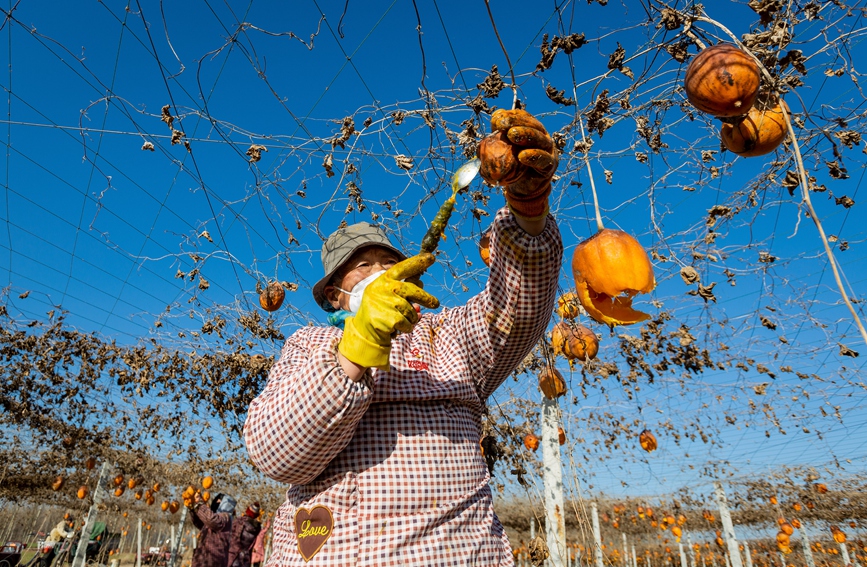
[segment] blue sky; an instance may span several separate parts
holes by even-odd
[[[10,313],[20,320],[41,319],[56,306],[68,311],[69,325],[129,344],[149,337],[183,349],[195,344],[190,335],[212,313],[235,315],[257,309],[256,285],[275,278],[299,285],[277,317],[284,332],[324,320],[308,291],[319,277],[321,240],[340,222],[382,221],[398,244],[413,252],[446,194],[444,181],[465,159],[454,140],[470,119],[483,135],[489,123],[466,106],[494,64],[509,84],[508,66],[483,3],[317,2],[58,3],[22,0],[0,31],[4,104],[2,181],[6,192],[0,207],[0,275]],[[613,383],[593,387],[587,400],[564,409],[572,438],[595,436],[579,407],[609,407],[655,428],[668,419],[675,429],[693,427],[697,418],[716,425],[721,446],[663,441],[657,454],[643,455],[634,439],[610,460],[593,460],[583,471],[600,490],[659,493],[706,480],[698,472],[709,462],[726,462],[740,474],[779,466],[839,461],[854,471],[864,471],[865,443],[855,432],[864,423],[862,358],[840,357],[838,344],[867,352],[837,292],[815,228],[779,183],[762,185],[750,206],[749,190],[785,153],[747,160],[719,152],[718,123],[681,105],[683,67],[655,47],[677,35],[649,25],[641,2],[494,3],[489,5],[518,79],[520,99],[553,131],[561,129],[568,142],[551,202],[567,246],[560,287],[573,286],[568,260],[574,245],[594,231],[587,167],[572,147],[582,134],[571,124],[577,110],[547,100],[545,86],[565,91],[585,113],[604,89],[614,99],[634,86],[629,99],[659,130],[667,146],[655,155],[636,132],[635,114],[615,102],[615,124],[601,136],[592,133],[591,163],[606,226],[622,228],[668,260],[654,260],[658,289],[639,305],[655,314],[662,308],[694,331],[703,347],[770,366],[777,378],[729,367],[683,379],[673,375],[642,387],[639,399],[631,399]],[[825,230],[850,246],[836,253],[853,297],[862,298],[867,281],[859,189],[864,170],[863,144],[841,149],[851,178],[842,181],[829,178],[830,145],[814,128],[842,116],[858,132],[865,99],[849,77],[824,74],[863,61],[862,17],[846,18],[828,8],[821,22],[801,24],[792,47],[809,54],[807,83],[786,98],[795,113],[811,112],[803,132],[806,165],[831,192],[812,194]],[[473,207],[493,216],[503,198],[476,181],[471,191],[483,191],[489,202],[460,201],[439,264],[428,273],[429,287],[445,305],[457,305],[482,287],[486,274],[474,246],[490,217],[473,217]],[[561,51],[548,71],[533,74],[544,35],[585,34],[588,43],[568,56]],[[757,17],[745,4],[720,1],[707,9],[737,35],[750,31]],[[755,385],[769,382],[767,398],[787,430],[784,437],[747,403]],[[689,296],[678,270],[692,264],[714,288],[716,303]],[[715,205],[744,206],[730,222],[719,221],[717,242],[705,245],[708,210]],[[534,377],[497,393],[497,402],[508,406],[510,397],[539,400]],[[160,110],[166,105],[191,148],[173,144]],[[818,29],[827,23],[832,36],[855,31],[846,47],[827,49]],[[606,66],[620,44],[638,81]],[[341,147],[330,144],[349,115],[358,132]],[[604,339],[600,359],[619,357],[608,329],[592,325]],[[255,165],[244,155],[252,143],[269,148]],[[364,212],[348,196],[349,180],[361,187]],[[803,380],[777,369],[787,365],[823,380]],[[842,421],[821,416],[821,406],[841,406]],[[406,172],[394,164],[396,154],[412,156],[414,168]],[[508,88],[487,105],[511,107]],[[252,350],[274,355],[279,345],[260,341]],[[852,209],[836,205],[830,195],[855,199]],[[706,39],[723,36],[710,25],[700,24]],[[332,154],[335,176],[328,177],[322,162]],[[760,325],[761,314],[777,322],[775,332]],[[421,113],[432,109],[436,128],[428,128]],[[761,252],[777,257],[773,264],[759,262]],[[588,448],[569,444],[573,458]],[[716,151],[705,163],[701,151]]]

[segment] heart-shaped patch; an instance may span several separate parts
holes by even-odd
[[[298,549],[306,563],[322,548],[331,535],[334,522],[330,509],[322,505],[314,507],[310,510],[303,508],[298,508],[295,514],[294,523]]]

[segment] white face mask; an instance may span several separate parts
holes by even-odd
[[[387,270],[384,269],[372,274],[355,284],[351,291],[347,291],[335,286],[335,288],[349,296],[349,311],[353,313],[358,313],[365,288]]]

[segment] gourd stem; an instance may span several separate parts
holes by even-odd
[[[604,228],[602,221],[599,203],[595,183],[589,158],[589,151],[584,151],[584,158],[589,176],[596,218],[597,230],[601,232]],[[586,149],[586,139],[582,119],[579,114],[579,123],[582,139]]]
[[[798,173],[802,199],[808,210],[811,219],[816,226],[823,244],[837,287],[844,302],[848,308],[861,335],[863,341],[867,344],[867,332],[847,294],[840,275],[838,265],[821,223],[811,201],[805,168],[797,139],[790,116],[785,105],[781,104],[782,113],[786,123],[793,150]],[[745,49],[743,45],[731,31],[719,22],[705,16],[693,17],[693,21],[701,21],[715,26],[730,36],[735,44],[749,54],[756,61],[764,76],[769,83],[773,84],[773,78],[763,64],[749,49]]]

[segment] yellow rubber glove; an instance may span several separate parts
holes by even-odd
[[[487,152],[480,148],[479,154],[482,160],[480,172],[489,183],[503,185],[505,198],[514,215],[530,220],[540,220],[548,214],[548,197],[551,191],[551,179],[556,171],[559,159],[558,149],[545,128],[535,117],[521,109],[509,110],[499,109],[492,114],[491,127],[494,133],[482,142],[494,150]],[[495,158],[489,160],[486,155]]]
[[[398,332],[409,333],[420,318],[412,303],[433,309],[439,307],[439,301],[420,287],[419,276],[436,260],[430,253],[413,256],[396,264],[371,283],[365,290],[358,312],[345,320],[343,336],[338,346],[338,351],[349,360],[364,367],[388,370],[392,338]]]

